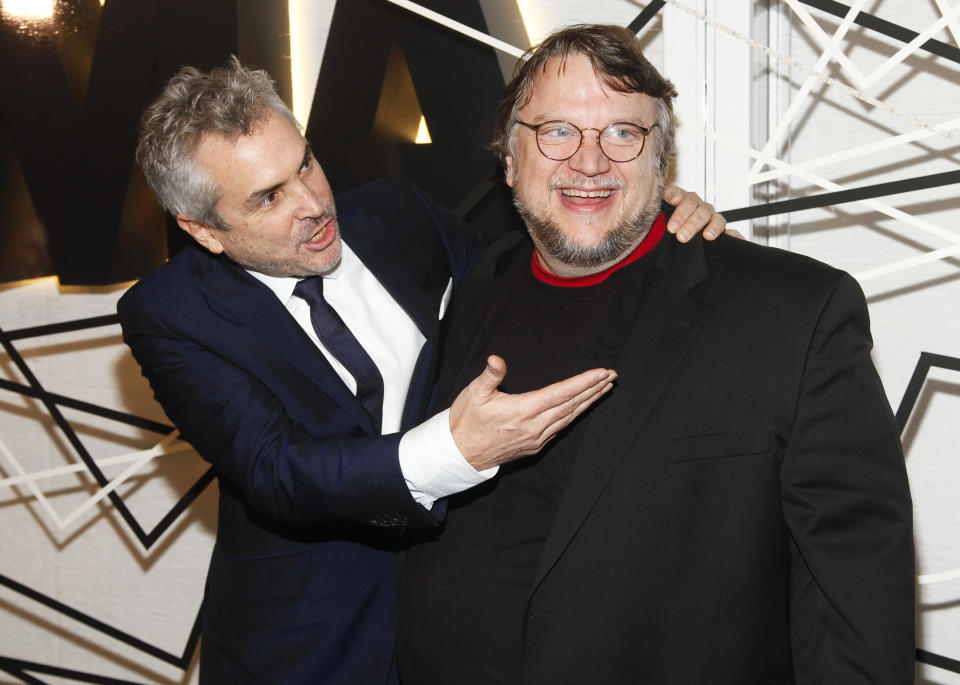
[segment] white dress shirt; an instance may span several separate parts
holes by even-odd
[[[399,431],[403,410],[413,371],[425,339],[417,326],[346,243],[342,243],[341,261],[336,268],[324,276],[323,298],[334,308],[377,366],[384,380],[384,395],[382,413],[382,435]],[[445,410],[407,432],[401,439],[399,447],[399,463],[407,485],[414,499],[426,508],[430,508],[435,500],[469,488],[493,476],[497,471],[496,467],[479,472],[466,462],[453,440],[449,426],[449,410]],[[311,322],[309,304],[292,294],[300,278],[276,277],[249,270],[250,274],[266,285],[275,294],[322,353],[349,389],[356,394],[356,381],[349,372],[318,339]],[[443,298],[437,318],[442,318],[450,293],[450,283]]]

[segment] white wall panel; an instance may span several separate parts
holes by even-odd
[[[923,125],[949,128],[960,115],[960,63],[916,49],[871,84],[860,77],[883,67],[905,44],[880,32],[853,25],[835,41],[836,53],[825,57],[820,31],[804,22],[805,14],[830,40],[843,20],[794,0],[671,0],[640,34],[649,56],[680,88],[677,180],[728,210],[960,169],[960,138],[927,131]],[[176,657],[183,653],[198,609],[213,536],[216,489],[211,484],[155,545],[146,550],[109,502],[99,502],[63,529],[23,483],[0,486],[0,573]],[[810,255],[860,276],[868,298],[876,346],[874,357],[894,410],[899,406],[922,352],[960,359],[960,256],[873,278],[871,270],[960,242],[960,185],[952,185],[755,219],[735,225],[756,240]],[[930,575],[960,568],[960,470],[955,429],[960,403],[960,371],[931,369],[903,435],[915,502],[919,573]],[[173,665],[0,585],[0,654],[137,682],[195,683],[196,659]],[[113,325],[16,341],[15,348],[46,390],[166,423]],[[78,461],[75,453],[40,401],[0,389],[0,482],[17,474],[8,452],[30,473]],[[122,288],[97,290],[58,289],[53,279],[0,287],[0,328],[9,331],[112,313]],[[155,458],[117,490],[146,530],[152,528],[207,469],[192,450]],[[648,4],[627,0],[518,0],[517,7],[532,43],[560,26],[581,22],[630,23]],[[960,582],[959,578],[920,587],[920,648],[960,662]],[[296,25],[293,57],[297,111],[304,120],[335,2],[297,2],[290,9]],[[151,447],[163,436],[68,408],[63,415],[94,459],[115,457]],[[862,10],[920,33],[948,13],[953,18],[933,37],[956,49],[960,34],[957,0],[873,0],[861,4]],[[36,481],[37,487],[60,519],[85,503],[99,491],[91,477],[83,472]],[[918,682],[940,685],[960,684],[960,675],[926,665]],[[0,352],[0,379],[26,382],[8,355]],[[770,160],[755,166],[756,154],[779,127],[783,133],[770,147]],[[843,90],[842,83],[883,104],[875,107]],[[919,133],[925,137],[900,146],[890,141]],[[120,465],[103,469],[110,479],[125,469]]]

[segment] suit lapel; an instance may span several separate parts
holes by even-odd
[[[211,302],[213,307],[225,310],[235,319],[245,326],[251,335],[286,359],[303,373],[369,433],[374,433],[371,418],[364,408],[279,300],[267,287],[225,258],[211,258],[205,254],[200,256],[209,262],[209,268],[199,277],[198,288]]]
[[[541,556],[533,587],[534,591],[559,558],[595,504],[691,344],[698,334],[710,308],[687,291],[707,275],[702,246],[699,240],[684,246],[667,237],[657,269],[651,280],[637,319],[625,342],[623,356],[617,368],[619,377],[616,389],[589,416],[587,430],[570,471],[567,483]]]
[[[497,322],[490,317],[488,303],[494,299],[496,290],[500,284],[499,276],[504,272],[523,246],[529,244],[529,239],[522,233],[505,237],[482,252],[466,278],[458,287],[452,310],[446,319],[444,329],[443,356],[440,362],[440,379],[435,392],[436,401],[446,405],[470,378],[464,378],[467,360],[479,359],[480,355],[478,348],[486,345],[486,336],[481,333]]]
[[[428,340],[436,335],[438,326],[439,300],[435,312],[428,299],[412,277],[381,221],[376,216],[349,223],[343,226],[342,235],[344,240],[410,317]]]
[[[435,376],[439,325],[439,312],[441,289],[435,302],[428,298],[414,279],[407,265],[398,252],[394,241],[379,218],[364,218],[343,226],[343,239],[408,315],[426,339],[416,363],[410,382],[401,419],[401,430],[406,430],[422,420],[429,398],[431,385]]]

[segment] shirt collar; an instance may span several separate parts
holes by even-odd
[[[249,274],[268,287],[278,298],[285,305],[290,299],[297,284],[304,279],[297,277],[272,276],[252,270],[246,269]],[[337,266],[331,271],[322,275],[322,278],[337,280],[342,278],[348,279],[358,271],[362,266],[359,259],[343,240],[341,243],[341,258]]]

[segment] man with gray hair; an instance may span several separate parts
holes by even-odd
[[[617,368],[618,382],[614,390],[533,458],[502,465],[498,478],[449,498],[446,521],[414,542],[401,567],[399,662],[405,685],[581,684],[588,683],[758,685],[762,683],[902,685],[913,681],[914,585],[911,503],[896,425],[870,357],[871,342],[864,296],[851,276],[804,257],[723,237],[712,243],[665,241],[660,196],[673,145],[673,86],[645,59],[635,35],[620,26],[574,26],[553,34],[519,63],[500,108],[494,141],[531,240],[512,235],[482,253],[459,290],[441,368],[438,399],[453,398],[495,349],[513,369],[501,389],[518,393],[586,365]]]
[[[499,464],[533,453],[610,388],[616,374],[598,368],[530,393],[508,395],[497,390],[507,368],[495,355],[448,409],[423,422],[436,368],[440,319],[472,256],[476,238],[462,223],[403,180],[381,181],[338,197],[339,215],[326,177],[266,73],[247,69],[235,59],[207,74],[188,67],[175,76],[144,114],[137,158],[158,198],[195,242],[127,292],[118,305],[124,335],[161,405],[182,434],[217,471],[220,493],[218,531],[202,607],[202,683],[395,683],[395,553],[403,526],[433,526],[443,510],[432,503],[491,477]]]

